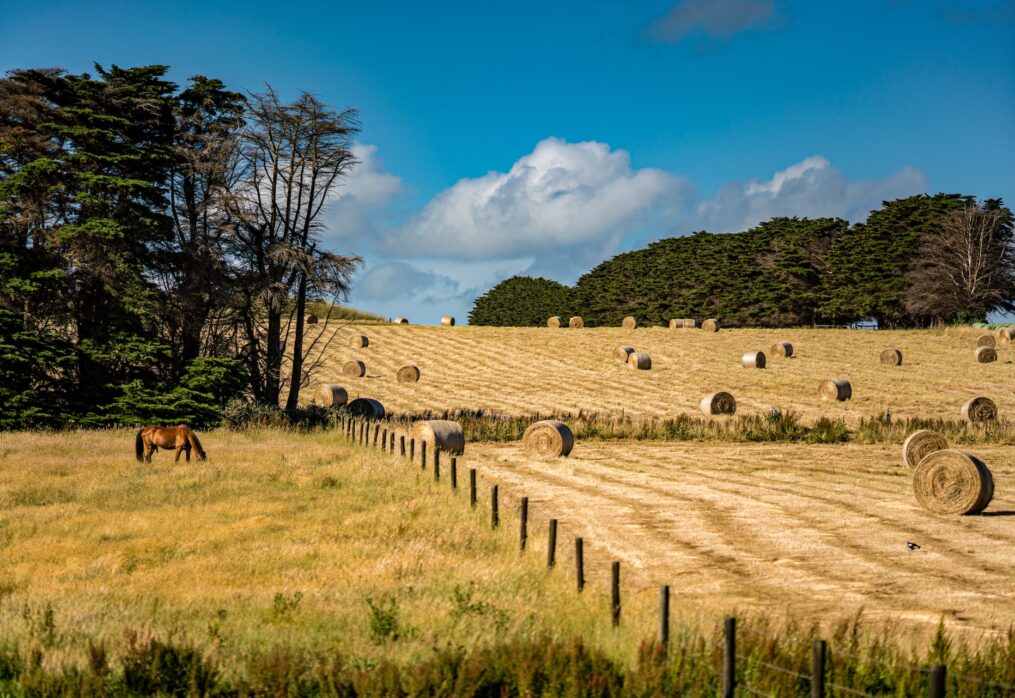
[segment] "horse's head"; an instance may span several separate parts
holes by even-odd
[[[198,460],[202,461],[207,460],[207,452],[201,452],[198,456]]]

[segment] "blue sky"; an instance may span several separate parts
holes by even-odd
[[[307,2],[284,5],[253,0],[198,3],[132,2],[0,2],[0,68],[58,66],[81,72],[93,64],[169,64],[177,82],[198,73],[221,78],[234,89],[256,90],[269,82],[289,97],[307,89],[335,106],[357,106],[364,126],[356,150],[362,162],[329,210],[328,244],[338,251],[359,253],[368,260],[354,287],[353,305],[430,324],[449,312],[463,321],[474,296],[513,273],[534,273],[569,282],[603,259],[658,238],[697,230],[738,231],[774,215],[836,215],[858,220],[885,198],[945,190],[1015,200],[1015,4],[1012,0],[861,0],[837,3],[776,0],[592,0],[573,2],[458,3]]]

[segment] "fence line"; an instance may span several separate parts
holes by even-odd
[[[753,695],[766,696],[745,682],[737,682],[737,660],[809,681],[813,698],[824,696],[828,688],[851,695],[874,698],[873,694],[831,682],[826,682],[828,647],[825,640],[814,640],[812,644],[812,671],[810,675],[756,658],[736,653],[736,617],[727,617],[724,622],[723,642],[716,645],[723,650],[721,672],[707,662],[697,663],[710,671],[720,681],[720,695],[733,698],[738,688]],[[371,441],[371,420],[343,415],[341,419],[341,433],[355,446],[372,447],[395,456],[395,428],[390,431],[390,449],[388,445],[388,428],[384,427],[384,437],[378,446],[381,423],[374,422]],[[929,674],[928,697],[944,698],[948,674],[946,666],[938,664],[925,666],[902,662],[907,668]],[[670,638],[670,585],[661,585],[658,628],[658,642],[667,652]],[[614,627],[619,626],[621,617],[620,576],[620,561],[612,561],[611,566],[611,622]],[[584,538],[578,535],[575,540],[575,577],[577,592],[583,592],[586,582],[584,571]],[[555,568],[558,519],[550,518],[548,529],[547,569]],[[528,533],[529,497],[523,496],[520,501],[520,551],[525,552]],[[954,680],[1015,692],[1015,685],[981,679],[952,672]],[[499,484],[491,484],[491,529],[499,527]],[[400,435],[400,457],[411,465],[414,461],[416,440],[410,437],[408,451],[406,455],[406,435]],[[476,468],[469,468],[470,506],[476,508],[478,491]],[[831,654],[883,667],[880,663],[842,651],[836,651]],[[435,443],[433,455],[434,480],[439,482],[440,450]],[[457,491],[457,457],[451,456],[452,493]],[[422,470],[427,468],[426,442],[420,441],[420,458]]]

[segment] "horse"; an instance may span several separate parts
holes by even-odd
[[[179,462],[180,454],[186,452],[186,461],[190,461],[191,449],[195,450],[199,460],[205,460],[207,456],[196,434],[185,424],[181,424],[175,427],[149,426],[142,428],[136,435],[135,450],[137,461],[151,463],[152,454],[160,448],[176,450],[175,462]]]

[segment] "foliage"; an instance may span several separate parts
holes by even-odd
[[[566,324],[569,317],[576,314],[572,291],[562,284],[542,278],[515,276],[501,282],[485,294],[477,298],[469,315],[469,323],[473,325],[512,326],[545,326],[549,316],[560,316]]]

